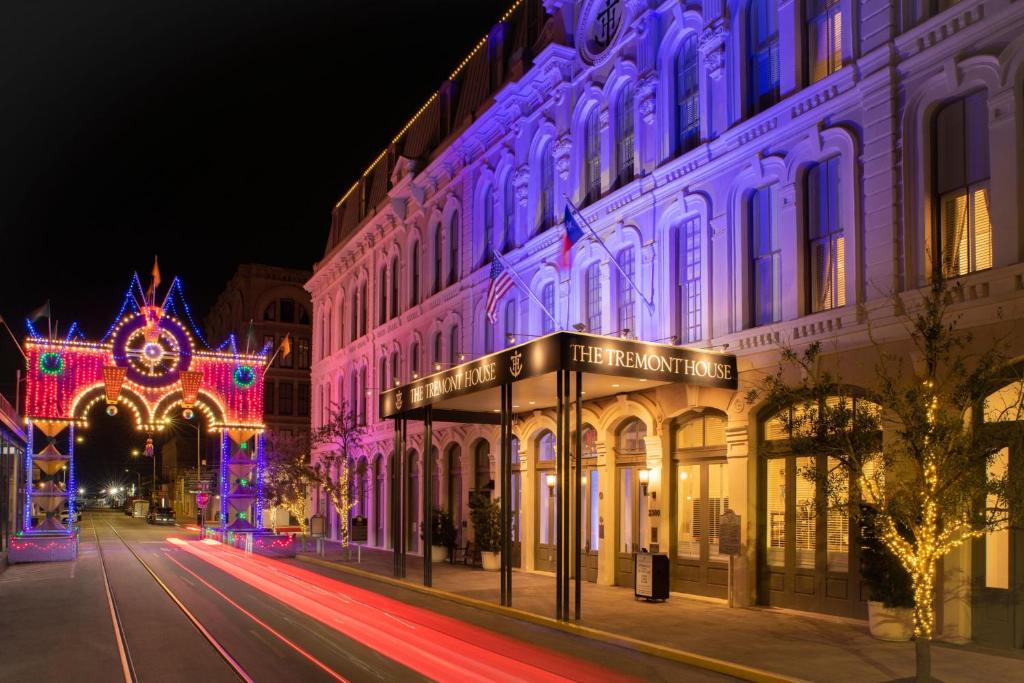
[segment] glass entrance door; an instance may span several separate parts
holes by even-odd
[[[729,504],[728,497],[727,466],[725,462],[676,463],[676,539],[674,565],[672,573],[673,590],[725,599],[728,595],[728,556],[718,555],[719,529],[719,518]]]
[[[596,582],[598,573],[598,554],[600,546],[600,489],[599,470],[595,467],[585,468],[582,486],[582,523],[583,531],[582,536],[583,548],[582,569],[583,579],[592,582]]]
[[[617,544],[615,578],[616,585],[633,587],[634,579],[634,554],[642,551],[642,523],[647,514],[647,499],[642,494],[638,478],[639,465],[628,465],[617,468],[618,501],[616,538]]]

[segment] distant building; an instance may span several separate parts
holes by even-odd
[[[254,324],[257,343],[261,347],[268,342],[274,350],[287,334],[291,339],[291,355],[284,357],[278,356],[266,373],[264,399],[265,422],[269,431],[291,436],[310,432],[311,298],[302,286],[313,275],[310,271],[255,264],[243,264],[227,284],[205,321],[207,337],[212,343],[218,343],[233,333],[240,347],[245,347],[250,321]]]
[[[23,478],[20,463],[23,463],[26,440],[21,421],[16,411],[4,397],[0,395],[0,552],[7,550],[11,536],[14,532],[19,521],[17,512],[19,499],[19,477]]]

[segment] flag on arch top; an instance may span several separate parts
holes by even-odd
[[[563,236],[561,252],[561,265],[563,269],[568,269],[571,264],[571,259],[572,247],[583,237],[583,231],[576,218],[567,204],[565,208],[564,218],[565,232]]]
[[[486,315],[488,319],[492,324],[497,322],[497,310],[498,304],[502,297],[513,287],[514,282],[511,276],[502,263],[501,259],[496,257],[492,262],[489,285],[487,294],[486,307]]]

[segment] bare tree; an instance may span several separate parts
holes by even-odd
[[[793,452],[828,456],[828,468],[807,468],[799,474],[825,490],[824,506],[855,517],[861,501],[872,504],[874,531],[909,574],[913,583],[917,681],[930,681],[931,663],[930,643],[935,633],[935,582],[939,560],[969,540],[1006,528],[1021,511],[1021,483],[1004,463],[1008,447],[1021,441],[1024,380],[1010,365],[1004,340],[976,339],[958,326],[959,316],[949,311],[961,290],[938,279],[920,299],[915,293],[895,298],[896,309],[903,312],[912,352],[900,354],[872,339],[878,359],[872,384],[859,394],[846,385],[838,368],[841,358],[823,356],[821,343],[813,343],[801,352],[784,347],[778,369],[748,393],[748,401],[765,400],[786,433]],[[990,429],[986,422],[1016,422],[1010,429]]]
[[[309,436],[288,436],[275,433],[271,433],[265,448],[266,470],[264,485],[265,495],[273,505],[285,508],[294,517],[298,519],[303,535],[308,532],[308,512],[311,487],[315,479],[314,472],[309,463],[310,441]]]

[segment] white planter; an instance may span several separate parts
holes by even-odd
[[[905,642],[911,639],[913,632],[913,608],[887,608],[882,602],[868,601],[869,630],[872,636],[878,639],[889,641]]]
[[[501,563],[501,553],[499,552],[481,551],[481,556],[482,568],[487,571],[499,571]]]
[[[431,559],[432,563],[438,563],[446,561],[448,558],[448,548],[444,546],[432,545],[431,548]]]

